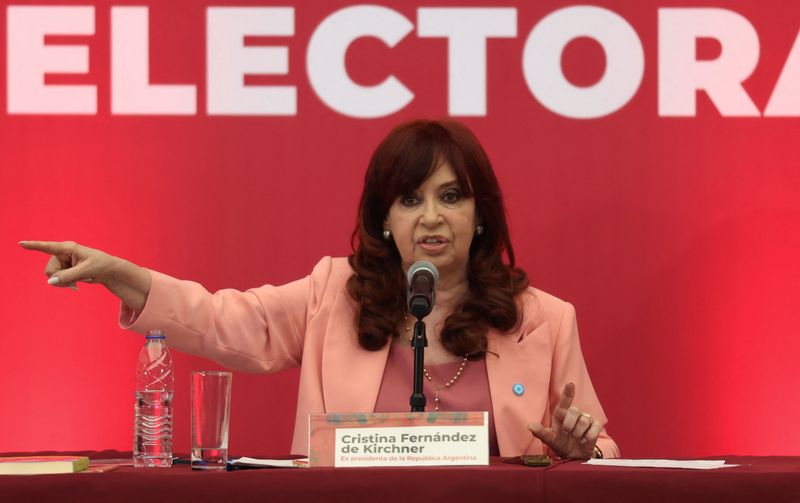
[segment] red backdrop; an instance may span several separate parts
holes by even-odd
[[[113,6],[149,5],[150,83],[196,85],[196,112],[189,115],[112,113],[111,1],[73,2],[91,7],[92,34],[47,36],[46,44],[88,48],[88,71],[46,71],[45,85],[94,86],[96,113],[25,112],[9,88],[35,60],[25,45],[11,47],[10,30],[26,31],[6,1],[0,11],[0,95],[6,98],[0,110],[0,261],[2,265],[3,376],[0,388],[0,451],[58,449],[131,449],[133,369],[142,338],[116,328],[118,302],[100,286],[82,285],[79,292],[49,287],[42,273],[46,257],[17,247],[22,239],[74,240],[178,277],[200,281],[210,290],[285,283],[306,274],[322,255],[347,255],[364,170],[373,147],[397,123],[408,118],[456,116],[474,130],[488,151],[504,190],[518,260],[536,286],[575,304],[589,371],[610,421],[608,428],[627,456],[699,456],[707,454],[798,454],[800,433],[792,421],[800,415],[796,389],[800,287],[800,215],[797,135],[800,129],[797,101],[800,64],[787,65],[800,25],[800,3],[791,0],[675,2],[603,1],[593,3],[627,20],[641,43],[644,64],[641,82],[616,110],[580,120],[542,105],[526,79],[522,61],[529,34],[545,17],[570,4],[564,1],[505,2],[515,12],[516,35],[487,41],[485,114],[449,113],[447,38],[424,38],[417,33],[418,7],[485,7],[485,1],[381,2],[411,23],[411,29],[393,48],[375,38],[359,38],[348,49],[346,63],[350,77],[363,86],[375,86],[392,74],[415,95],[406,106],[368,119],[341,114],[320,97],[309,79],[307,51],[311,37],[324,21],[352,1],[274,2],[238,0],[232,6],[292,7],[294,35],[249,38],[247,43],[287,47],[288,73],[247,77],[247,86],[293,86],[296,90],[296,114],[243,116],[208,113],[206,7],[225,1],[113,2]],[[747,50],[719,41],[720,26],[703,20],[701,7],[737,12],[757,35],[757,65],[727,97],[699,89],[693,114],[676,114],[658,104],[693,76],[670,69],[676,88],[659,80],[669,69],[661,66],[678,47],[659,24],[671,7],[682,7],[710,32],[696,40],[696,59],[705,62],[747,60]],[[289,449],[298,372],[290,371],[270,376],[235,374],[230,447],[235,454],[285,453]],[[577,92],[601,83],[614,48],[582,36],[567,45],[561,56],[562,71]],[[218,366],[208,361],[176,354],[176,449],[189,450],[188,371]],[[785,79],[783,113],[764,114],[780,76]],[[733,112],[720,103],[744,94],[757,113]],[[635,85],[636,75],[613,74]]]

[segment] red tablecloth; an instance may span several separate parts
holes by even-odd
[[[90,502],[94,501],[133,502],[203,502],[268,501],[272,502],[315,501],[375,501],[382,503],[420,501],[443,503],[484,502],[576,502],[585,503],[610,502],[749,502],[800,502],[800,457],[742,457],[728,456],[719,458],[742,466],[709,471],[595,467],[576,462],[562,462],[545,469],[503,464],[493,458],[489,467],[352,468],[342,469],[270,469],[212,473],[193,471],[186,465],[177,465],[170,469],[138,469],[123,467],[111,472],[29,476],[0,476],[0,502]],[[119,453],[103,453],[110,457],[119,457]]]

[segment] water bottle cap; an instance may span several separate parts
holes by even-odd
[[[146,339],[148,340],[159,339],[164,339],[167,337],[166,336],[163,331],[159,330],[150,330],[146,335]]]

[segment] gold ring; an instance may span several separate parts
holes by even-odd
[[[585,417],[589,420],[590,424],[594,421],[591,415],[587,413],[583,413],[582,412],[581,417]]]

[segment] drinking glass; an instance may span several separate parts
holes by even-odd
[[[226,470],[228,455],[228,440],[232,373],[217,371],[192,371],[191,376],[191,424],[192,438],[191,465],[192,469],[209,470]]]

